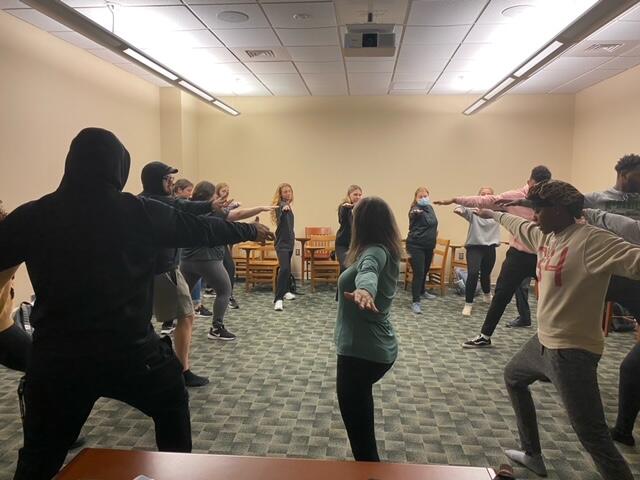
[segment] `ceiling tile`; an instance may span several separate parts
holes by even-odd
[[[194,49],[181,49],[177,50],[157,49],[144,49],[143,51],[153,58],[177,70],[182,67],[188,67],[191,65],[226,63],[233,63],[238,62],[237,58],[233,55],[225,48],[196,48]]]
[[[530,18],[537,15],[544,15],[549,9],[554,7],[558,0],[491,0],[478,20],[478,23],[490,23],[495,24],[500,23],[511,24],[516,23],[525,16]],[[519,16],[509,16],[502,13],[507,9],[514,6],[523,7],[532,7],[525,11],[519,12]]]
[[[597,69],[599,70],[594,70],[584,75],[553,90],[552,93],[576,93],[586,88],[618,74],[621,70],[613,70]]]
[[[640,5],[637,5],[629,10],[628,13],[623,16],[620,20],[625,21],[640,21]]]
[[[301,73],[339,73],[344,75],[344,64],[341,62],[296,62],[296,65]]]
[[[116,15],[117,23],[124,24],[132,29],[139,29],[142,24],[155,31],[194,30],[202,29],[203,25],[191,12],[186,6],[148,6],[146,7],[121,7],[120,12],[116,11]],[[119,13],[122,18],[118,20]]]
[[[346,78],[344,74],[328,73],[305,73],[303,77],[313,96],[314,95],[347,95],[348,93]]]
[[[141,76],[139,77],[150,83],[159,87],[171,87],[172,85],[163,80],[159,77],[154,75],[150,75],[146,76]]]
[[[416,91],[421,90],[426,93],[426,89],[431,86],[432,82],[400,82],[394,81],[391,85],[391,90],[407,90]]]
[[[215,47],[223,47],[222,43],[208,30],[204,29],[192,30],[168,32],[166,35],[167,41],[173,45],[177,45],[184,48]]]
[[[459,25],[457,26],[425,27],[419,26],[407,26],[403,41],[403,45],[457,44],[461,42],[471,27],[471,25]]]
[[[264,62],[274,62],[289,61],[291,60],[291,56],[288,50],[284,47],[271,46],[273,47],[266,47],[262,48],[258,47],[231,47],[230,49],[233,53],[240,61],[245,62],[261,63]]]
[[[368,62],[350,62],[348,59],[346,62],[347,71],[350,73],[384,73],[393,72],[395,64],[395,60],[384,60]]]
[[[117,4],[121,6],[147,6],[170,5],[183,5],[179,0],[118,0]],[[63,2],[73,7],[83,7],[104,6],[107,4],[107,0],[63,0]]]
[[[124,63],[128,61],[125,58],[114,52],[105,48],[98,48],[94,49],[87,50],[92,54],[110,63]]]
[[[214,32],[224,44],[229,47],[261,47],[282,46],[272,29],[268,28],[262,28],[260,29],[218,29]]]
[[[74,31],[69,31],[67,32],[52,32],[53,35],[66,41],[80,48],[85,49],[97,49],[102,48],[102,46],[87,38]]]
[[[6,10],[6,12],[39,28],[48,32],[61,31],[70,31],[70,28],[33,9],[14,9],[12,10]]]
[[[190,5],[207,5],[224,4],[229,4],[233,0],[186,0],[186,3]],[[242,3],[256,3],[257,0],[242,0]]]
[[[289,62],[245,62],[245,65],[255,73],[259,75],[262,74],[276,74],[297,73],[293,63]]]
[[[601,29],[588,37],[588,40],[609,41],[615,41],[640,40],[640,22],[628,21],[616,21]]]
[[[309,93],[304,83],[298,74],[264,74],[259,76],[260,80],[276,95],[283,96],[307,96]]]
[[[527,80],[513,88],[513,93],[547,93],[557,88],[566,83],[576,79],[579,76],[574,74],[569,70],[546,71],[544,70],[539,72]]]
[[[603,64],[600,68],[603,69],[627,69],[632,68],[639,64],[640,64],[640,57],[617,57]]]
[[[448,60],[454,53],[459,46],[456,44],[447,44],[443,45],[402,45],[400,52],[400,60],[407,60],[418,61],[426,59],[444,59]]]
[[[335,27],[328,27],[326,28],[292,29],[277,29],[277,33],[285,46],[328,46],[339,45],[337,30]]]
[[[0,9],[19,8],[29,8],[27,5],[17,0],[0,0]]]
[[[565,70],[570,70],[577,76],[585,73],[601,65],[609,59],[605,57],[567,57],[563,56],[556,59],[548,65],[544,67],[544,71]]]
[[[199,82],[199,86],[218,96],[232,95],[253,96],[267,96],[272,95],[253,74],[248,73],[246,74],[239,74],[217,75],[212,76]]]
[[[192,7],[193,9],[208,26],[215,31],[217,29],[235,29],[258,28],[269,28],[270,26],[268,21],[261,9],[257,4],[232,4],[228,5],[197,5]],[[230,11],[244,13],[250,17],[246,22],[234,23],[221,20],[217,17],[223,11]]]
[[[423,96],[427,94],[427,91],[422,89],[416,90],[391,89],[390,93],[389,91],[390,95],[408,95]]]
[[[289,3],[263,4],[263,7],[272,25],[276,28],[304,28],[333,27],[337,25],[335,11],[334,7],[332,2],[314,3]]]
[[[621,54],[622,57],[636,57],[640,56],[640,45],[637,46]]]
[[[336,46],[309,46],[307,47],[288,47],[287,49],[294,61],[325,62],[341,61],[342,57],[340,48]]]
[[[114,32],[114,17],[111,12],[107,7],[103,6],[101,7],[79,8],[76,9],[77,12],[93,21],[109,31]],[[122,36],[122,32],[118,34]]]
[[[394,75],[393,80],[395,82],[403,83],[407,82],[432,83],[438,78],[441,72],[435,72],[413,73],[398,73],[397,71]]]
[[[486,5],[486,0],[433,0],[423,1],[417,0],[412,3],[407,25],[447,26],[452,25],[462,25],[473,24],[476,20],[482,9]]]
[[[429,95],[466,95],[471,93],[471,89],[465,86],[457,86],[454,84],[448,83],[438,82],[429,89]]]

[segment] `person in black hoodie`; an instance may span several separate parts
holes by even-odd
[[[153,310],[156,320],[162,324],[162,333],[171,333],[173,321],[177,319],[176,329],[174,334],[175,352],[183,366],[185,382],[187,386],[192,387],[204,386],[209,383],[208,378],[194,374],[190,369],[189,360],[189,354],[195,313],[189,287],[179,269],[179,261],[180,257],[178,248],[167,248],[159,252],[156,264],[156,276],[154,280],[154,295]],[[173,176],[178,170],[161,162],[155,161],[144,166],[141,173],[143,190],[139,197],[157,200],[182,211],[197,215],[204,215],[218,209],[218,205],[213,202],[193,201],[173,196]]]
[[[340,274],[347,268],[346,263],[346,259],[351,239],[352,219],[352,212],[354,207],[362,196],[362,188],[357,185],[350,185],[347,191],[347,195],[338,208],[338,214],[339,228],[336,234],[335,246],[337,259],[340,265]]]
[[[406,242],[406,248],[409,255],[413,272],[412,289],[412,311],[416,314],[421,314],[421,296],[432,300],[435,296],[425,291],[425,282],[431,264],[436,243],[438,222],[429,197],[429,190],[425,187],[419,187],[416,191],[409,212],[409,231]]]
[[[18,207],[0,225],[0,272],[25,262],[37,299],[31,319],[34,330],[31,355],[27,369],[25,391],[24,445],[20,452],[14,480],[49,480],[57,473],[98,397],[109,397],[125,402],[151,417],[155,424],[157,446],[161,451],[191,451],[191,434],[187,392],[181,372],[182,367],[168,344],[156,335],[150,322],[156,258],[159,248],[221,245],[248,240],[263,241],[274,236],[263,226],[227,222],[216,218],[196,217],[152,200],[143,199],[121,192],[129,174],[130,158],[128,152],[112,132],[95,128],[82,130],[71,143],[61,184],[55,192]]]

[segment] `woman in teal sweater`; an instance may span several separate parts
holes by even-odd
[[[398,347],[394,329],[390,320],[390,309],[396,290],[401,252],[400,234],[393,213],[385,201],[377,197],[365,197],[353,209],[352,235],[347,262],[348,267],[340,276],[338,284],[339,298],[335,338],[337,353],[337,394],[341,413],[347,432],[355,461],[379,461],[375,438],[372,387],[392,366],[397,356]]]

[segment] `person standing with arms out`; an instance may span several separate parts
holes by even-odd
[[[335,337],[337,356],[337,375],[336,384],[339,407],[347,433],[355,461],[379,461],[375,435],[374,408],[372,388],[392,366],[396,359],[398,351],[398,343],[391,320],[390,309],[396,292],[402,246],[399,232],[393,213],[385,201],[377,197],[367,197],[360,200],[353,210],[352,237],[346,262],[348,267],[339,277],[338,285],[339,295]]]
[[[236,274],[235,263],[232,255],[231,246],[228,246],[224,254],[223,264],[229,276],[231,283],[231,296],[229,300],[229,307],[233,309],[238,309],[239,305],[233,294],[233,290],[235,285]],[[226,200],[229,196],[230,191],[228,183],[221,182],[216,185],[215,190],[215,197],[221,199]],[[240,206],[240,202],[234,202],[226,208],[231,210]],[[256,217],[257,220],[260,217]]]
[[[575,221],[582,216],[584,196],[569,183],[555,180],[543,182],[531,187],[526,198],[535,212],[534,222],[506,213],[482,210],[477,213],[484,218],[493,218],[531,250],[537,252],[537,277],[539,281],[538,317],[538,331],[506,365],[504,376],[506,385],[516,416],[522,450],[506,450],[507,456],[540,475],[547,475],[542,455],[535,407],[529,386],[539,380],[550,380],[557,389],[572,426],[580,441],[592,458],[601,476],[606,480],[632,480],[633,476],[626,462],[613,443],[606,421],[598,384],[597,369],[604,347],[601,313],[610,279],[613,274],[640,280],[640,248],[605,230]]]
[[[438,221],[429,198],[429,190],[425,187],[419,187],[416,191],[409,212],[409,231],[406,242],[406,247],[413,272],[412,289],[412,304],[411,309],[414,314],[421,314],[421,297],[433,300],[436,296],[425,291],[425,283],[432,260],[437,238]]]
[[[336,234],[335,247],[336,257],[340,265],[340,274],[346,269],[346,262],[347,254],[351,238],[352,212],[354,207],[362,197],[362,189],[357,185],[350,185],[347,190],[347,194],[338,208],[338,215],[339,227]]]
[[[459,206],[453,211],[469,222],[469,228],[465,244],[467,268],[467,281],[465,285],[465,305],[462,312],[462,316],[471,316],[475,294],[479,277],[486,304],[491,302],[491,275],[496,259],[496,248],[500,243],[500,225],[491,219],[484,219],[474,215],[473,210],[463,206]],[[482,187],[479,192],[479,196],[494,195],[492,187]]]
[[[281,311],[284,309],[284,300],[291,300],[295,299],[295,295],[288,291],[291,272],[291,260],[293,253],[295,241],[294,224],[294,215],[291,205],[294,199],[294,194],[291,185],[287,183],[282,183],[277,187],[272,204],[277,207],[271,213],[273,223],[277,226],[275,236],[275,249],[278,257],[279,269],[277,279],[277,286],[274,303],[274,310]]]
[[[491,347],[491,338],[498,324],[503,313],[516,291],[527,277],[535,277],[536,254],[521,243],[515,237],[511,237],[510,245],[500,271],[496,284],[493,297],[479,335],[463,343],[462,348],[482,348]],[[454,203],[468,207],[479,208],[503,209],[503,204],[519,200],[525,199],[530,188],[538,183],[551,179],[551,173],[546,166],[538,166],[532,169],[528,180],[523,187],[496,195],[457,197],[449,200],[433,202],[437,205],[448,205]],[[527,207],[519,206],[506,206],[506,211],[528,220],[533,220],[533,210]],[[530,327],[530,320],[527,324],[520,318],[522,322],[518,324],[510,323],[514,327]]]

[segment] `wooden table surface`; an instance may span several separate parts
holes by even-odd
[[[171,453],[87,448],[82,450],[55,478],[55,480],[132,480],[141,474],[156,480],[422,480],[492,480],[494,471],[486,468],[431,465],[424,465],[300,459]]]

